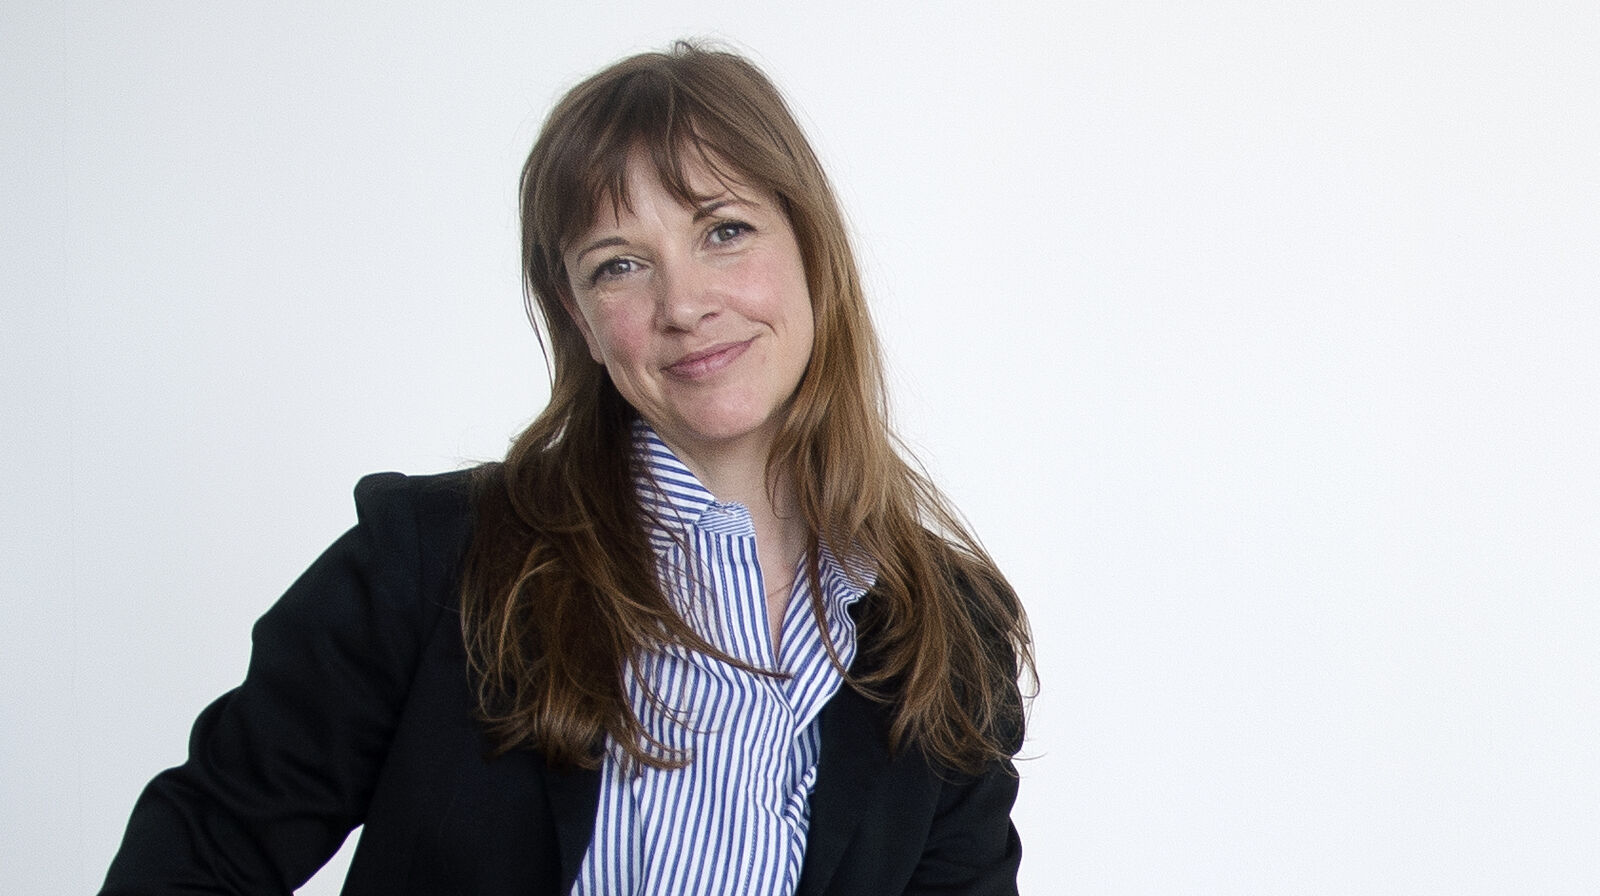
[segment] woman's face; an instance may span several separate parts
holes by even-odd
[[[758,188],[725,185],[703,166],[691,166],[685,172],[693,193],[706,198],[686,207],[660,183],[647,159],[637,154],[629,162],[626,176],[631,209],[604,204],[601,218],[573,242],[565,257],[572,299],[571,311],[595,359],[604,365],[620,393],[692,469],[703,473],[707,466],[733,460],[764,463],[781,418],[809,361],[814,335],[811,303],[801,254],[788,219],[776,196]]]

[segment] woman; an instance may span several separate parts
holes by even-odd
[[[156,778],[139,800],[104,892],[287,892],[307,879],[356,825],[364,825],[345,893],[581,893],[766,894],[1013,893],[1020,851],[1009,817],[1022,724],[1018,672],[1032,665],[1025,617],[1002,577],[930,483],[898,456],[887,424],[878,351],[840,214],[821,168],[777,91],[755,67],[733,55],[685,45],[624,60],[575,87],[552,111],[523,171],[524,271],[554,362],[552,400],[499,465],[435,477],[370,476],[357,487],[358,521],[258,623],[247,681],[206,710],[195,725],[189,762]]]

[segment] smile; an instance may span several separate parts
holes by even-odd
[[[693,380],[703,378],[716,373],[730,365],[742,355],[755,339],[753,337],[744,341],[723,343],[698,351],[687,354],[663,368],[666,373],[676,378]]]

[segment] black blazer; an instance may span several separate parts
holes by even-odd
[[[599,772],[552,768],[535,751],[519,750],[491,760],[473,709],[455,592],[471,525],[467,473],[424,477],[381,474],[364,478],[356,490],[359,522],[318,560],[255,625],[247,680],[204,710],[194,726],[187,763],[158,775],[139,797],[103,894],[210,893],[286,894],[312,876],[357,825],[364,826],[343,890],[351,896],[536,896],[569,894],[592,834],[599,790]],[[1020,844],[1008,817],[1018,783],[1010,763],[995,763],[978,777],[937,770],[914,748],[889,755],[886,709],[843,686],[821,713],[822,746],[799,896],[887,896],[891,894],[1015,894]]]

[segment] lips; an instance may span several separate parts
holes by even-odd
[[[662,369],[668,374],[681,379],[698,379],[710,376],[729,366],[745,352],[754,340],[753,338],[747,340],[721,343],[684,355]]]

